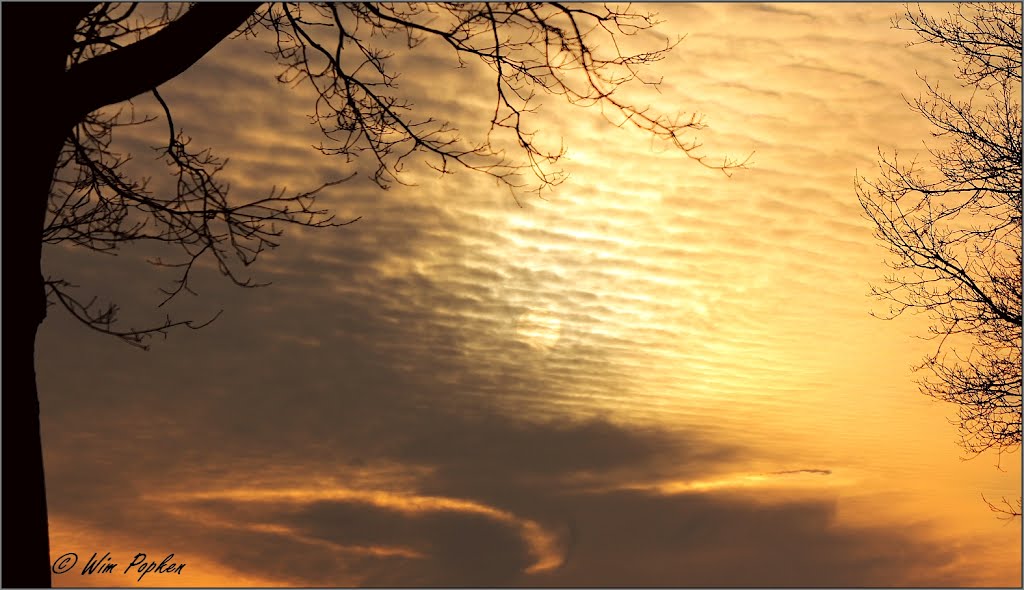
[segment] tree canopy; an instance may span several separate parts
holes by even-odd
[[[1021,270],[1022,266],[1021,235],[1021,5],[1008,3],[959,4],[949,16],[935,17],[919,8],[910,11],[894,25],[917,33],[921,43],[936,44],[952,52],[962,88],[955,95],[923,76],[923,96],[907,101],[911,110],[928,122],[932,129],[928,163],[900,160],[898,154],[882,155],[877,179],[859,178],[856,191],[867,218],[874,224],[876,237],[890,251],[889,264],[895,272],[872,290],[877,297],[890,303],[890,318],[908,312],[925,313],[933,320],[930,336],[939,340],[935,350],[916,368],[927,375],[919,382],[922,393],[957,405],[961,446],[971,457],[991,449],[1000,453],[1019,449],[1021,441]],[[1007,503],[1012,513],[1020,513],[1019,499],[1016,508]]]

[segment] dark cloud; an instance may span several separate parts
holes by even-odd
[[[972,575],[952,569],[958,558],[957,548],[926,540],[930,533],[917,526],[894,528],[861,528],[838,524],[834,502],[826,499],[780,501],[727,492],[666,495],[636,491],[567,492],[538,486],[528,493],[535,512],[545,506],[560,506],[564,513],[541,522],[557,539],[559,568],[524,575],[535,559],[519,527],[490,515],[456,510],[405,511],[362,502],[327,500],[299,503],[222,498],[214,501],[179,500],[177,507],[190,513],[190,519],[170,518],[158,529],[165,543],[184,543],[193,551],[251,575],[298,585],[438,586],[510,586],[840,587],[970,585],[978,582]],[[121,532],[143,535],[148,524],[132,520]]]
[[[751,10],[765,13],[769,15],[780,15],[788,17],[797,17],[813,21],[817,21],[821,16],[814,14],[808,12],[797,10],[784,6],[773,4],[758,3],[750,6]]]
[[[852,529],[837,524],[834,503],[825,499],[774,503],[759,501],[752,497],[726,493],[662,496],[633,491],[576,497],[571,558],[563,569],[540,576],[534,581],[540,585],[722,587],[850,586],[953,585],[971,582],[970,578],[948,579],[947,567],[958,558],[955,549],[921,540],[921,536],[896,529]]]
[[[770,474],[775,475],[800,474],[802,473],[824,475],[831,475],[832,471],[828,469],[798,469],[796,470],[787,470],[770,472]]]
[[[195,549],[215,556],[232,567],[271,579],[284,578],[301,585],[435,586],[480,586],[501,584],[520,579],[523,571],[531,565],[532,558],[519,530],[511,524],[484,515],[447,510],[405,512],[359,502],[323,501],[300,505],[224,500],[207,503],[197,514],[197,520],[202,521],[202,514],[230,515],[230,522],[246,524],[255,531],[257,540],[254,547],[240,539],[236,543],[237,532],[227,527],[205,527],[203,540]],[[265,529],[275,526],[289,534],[259,532],[257,523]]]

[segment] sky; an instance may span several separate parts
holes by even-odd
[[[877,150],[918,153],[930,130],[903,102],[924,89],[915,72],[948,81],[953,70],[946,54],[889,25],[900,4],[638,4],[663,18],[654,35],[630,40],[641,45],[686,35],[676,49],[649,71],[664,78],[659,89],[625,87],[623,96],[668,113],[703,113],[709,127],[698,134],[708,156],[750,157],[747,168],[726,176],[585,108],[548,97],[531,121],[541,141],[566,145],[565,182],[550,193],[516,199],[484,175],[462,170],[446,177],[410,160],[402,185],[383,191],[366,179],[372,163],[319,155],[310,93],[278,84],[266,37],[226,41],[161,91],[193,141],[231,159],[224,173],[237,196],[263,196],[274,186],[300,192],[357,171],[361,175],[323,192],[320,203],[354,224],[334,229],[293,228],[249,270],[269,287],[240,290],[205,264],[196,277],[195,291],[157,310],[172,275],[145,263],[150,250],[125,248],[116,258],[57,246],[44,251],[44,270],[122,307],[125,325],[223,315],[200,331],[176,331],[144,352],[93,332],[52,310],[39,334],[37,356],[53,557],[110,553],[119,573],[54,575],[55,586],[131,586],[139,582],[120,572],[138,552],[187,564],[180,575],[146,576],[145,586],[1018,586],[1021,582],[1021,523],[997,520],[981,498],[1020,497],[1020,454],[961,459],[953,408],[919,394],[910,368],[932,350],[923,315],[885,322],[870,315],[886,308],[868,295],[885,273],[884,255],[858,205],[853,178],[876,171]],[[443,45],[429,44],[394,56],[401,90],[424,112],[449,119],[469,138],[486,131],[493,99],[486,69],[457,67]],[[158,124],[125,132],[116,141],[160,187],[168,181],[150,149],[166,130]]]

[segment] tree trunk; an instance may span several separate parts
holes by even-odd
[[[3,38],[3,186],[3,359],[2,396],[3,554],[2,585],[6,587],[49,587],[51,582],[45,480],[34,354],[37,330],[46,315],[46,300],[41,266],[42,234],[54,167],[72,122],[60,114],[67,111],[68,96],[62,96],[62,84],[69,44],[73,41],[74,27],[91,5],[4,4],[2,8]]]
[[[45,587],[50,586],[48,529],[40,421],[34,355],[37,330],[46,315],[46,298],[40,264],[42,227],[52,172],[64,138],[63,129],[36,130],[36,136],[17,143],[10,141],[5,124],[3,191],[4,290],[3,305],[3,480],[3,555],[2,586]],[[12,120],[5,100],[3,121]]]

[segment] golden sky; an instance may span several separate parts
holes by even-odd
[[[934,344],[915,339],[929,324],[923,316],[884,322],[868,315],[885,307],[866,295],[887,270],[854,194],[854,176],[873,173],[878,148],[910,154],[920,149],[929,129],[903,103],[924,89],[915,72],[948,81],[953,69],[942,50],[905,46],[913,37],[889,26],[898,4],[716,4],[651,4],[664,21],[656,31],[683,42],[650,72],[665,77],[659,94],[643,88],[625,96],[667,112],[703,112],[710,127],[699,134],[708,155],[752,156],[749,168],[727,177],[586,110],[548,98],[532,122],[543,141],[566,144],[568,181],[542,198],[514,199],[483,175],[462,171],[445,177],[410,163],[404,185],[383,192],[361,177],[324,192],[323,205],[360,222],[337,230],[294,230],[252,270],[269,288],[239,290],[209,267],[197,277],[198,298],[181,298],[169,312],[202,319],[224,308],[223,316],[204,330],[177,332],[142,353],[51,313],[40,334],[38,356],[53,556],[110,552],[125,566],[138,551],[188,563],[180,578],[145,577],[150,585],[877,586],[1019,585],[1021,578],[1021,524],[997,521],[980,497],[1020,496],[1020,454],[960,461],[951,408],[919,395],[910,370]],[[310,94],[279,85],[263,38],[226,42],[162,90],[187,134],[231,160],[225,173],[238,195],[263,195],[274,185],[301,191],[371,165],[318,155]],[[468,137],[487,129],[491,88],[481,69],[455,69],[443,47],[427,44],[416,53],[395,55],[402,91],[425,112],[451,119]],[[43,268],[122,304],[126,322],[163,319],[155,307],[170,275],[147,267],[141,250],[126,250],[117,258],[51,247]],[[165,131],[160,125],[118,138],[160,185],[162,170],[147,147]],[[54,577],[55,585],[132,585],[132,577],[82,576],[76,572]]]

